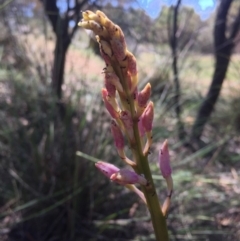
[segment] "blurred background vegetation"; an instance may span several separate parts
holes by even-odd
[[[129,48],[136,56],[138,60],[140,87],[149,81],[152,86],[152,98],[155,104],[154,137],[154,145],[149,159],[160,199],[163,201],[166,195],[166,187],[159,173],[157,162],[157,156],[160,145],[167,137],[170,145],[175,187],[168,223],[171,240],[203,240],[207,241],[240,240],[240,93],[240,36],[239,32],[240,20],[240,2],[236,0],[216,0],[214,11],[205,21],[197,12],[180,0],[163,5],[158,16],[153,19],[134,1],[130,1],[66,0],[0,0],[0,240],[18,241],[107,240],[121,241],[125,240],[150,241],[154,239],[148,212],[142,202],[133,194],[119,186],[111,183],[95,170],[93,162],[75,154],[80,151],[96,158],[123,166],[115,151],[109,129],[110,118],[103,107],[100,92],[103,82],[101,71],[105,65],[99,56],[98,48],[92,34],[76,26],[81,17],[81,10],[102,10],[115,22],[121,26],[125,34]]]

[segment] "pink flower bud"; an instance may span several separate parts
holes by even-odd
[[[110,46],[108,42],[104,40],[101,40],[99,36],[97,35],[96,34],[96,39],[99,44],[100,53],[106,64],[111,64],[112,51]]]
[[[147,185],[148,183],[146,179],[143,176],[139,175],[133,171],[126,169],[121,169],[117,172],[113,173],[111,177],[109,178],[113,181],[118,183],[119,184],[123,185],[132,184],[136,184]]]
[[[112,103],[110,103],[109,98],[112,98],[110,97],[109,97],[108,92],[107,90],[103,88],[102,91],[102,97],[106,108],[110,114],[112,118],[116,119],[119,118],[119,114],[118,110],[115,109]]]
[[[150,101],[147,106],[142,115],[142,124],[146,132],[150,132],[152,129],[153,120],[154,114],[154,105],[152,101]]]
[[[111,132],[113,136],[116,148],[119,149],[123,149],[124,147],[124,138],[121,130],[114,120],[112,120],[111,123]]]
[[[133,171],[126,169],[120,169],[114,165],[106,162],[100,161],[96,163],[95,164],[95,165],[100,172],[101,172],[108,178],[114,182],[120,184],[120,185],[135,184],[147,185],[148,183],[146,179],[143,176],[139,175]]]
[[[145,130],[142,124],[142,117],[140,117],[138,124],[138,126],[140,137],[143,137],[145,133]]]
[[[108,95],[112,96],[110,97],[115,97],[116,95],[116,87],[110,82],[108,78],[105,78],[105,83],[104,81],[106,89],[108,93]]]
[[[127,60],[128,64],[127,65],[127,69],[132,76],[138,75],[137,74],[137,66],[136,59],[132,53],[128,51],[127,52]]]
[[[120,118],[124,126],[126,131],[125,132],[125,133],[130,139],[131,140],[135,139],[134,138],[133,127],[133,123],[132,118],[130,112],[126,111],[121,111],[120,116]]]
[[[100,161],[96,163],[95,164],[95,165],[104,175],[110,179],[110,178],[113,174],[118,172],[120,169],[114,165],[106,162]]]
[[[115,25],[115,30],[114,37],[112,37],[110,41],[111,47],[113,51],[114,55],[118,61],[121,61],[125,59],[126,55],[126,51],[127,51],[125,39],[123,34],[119,26]]]
[[[113,54],[112,51],[110,44],[106,41],[101,39],[100,38],[99,42],[104,53],[106,54],[111,58]]]
[[[127,111],[121,111],[120,118],[122,121],[126,129],[131,129],[133,127],[133,123],[130,113]]]
[[[151,87],[150,83],[147,83],[143,90],[138,93],[138,99],[137,97],[138,102],[138,106],[142,108],[145,107],[146,107],[146,106],[151,94]]]
[[[118,77],[115,73],[112,67],[113,66],[108,65],[105,69],[104,67],[103,73],[105,74],[105,80],[109,82],[113,85],[115,86],[118,91],[123,92],[123,88]]]
[[[159,164],[162,175],[165,179],[169,177],[170,175],[171,177],[172,169],[171,171],[170,160],[168,148],[168,142],[169,141],[165,140],[160,150],[159,155]]]

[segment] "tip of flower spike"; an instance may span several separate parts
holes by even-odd
[[[165,140],[160,150],[159,155],[159,164],[161,172],[164,178],[166,178],[170,176],[172,172],[170,164],[170,159],[168,147],[168,142],[169,141]]]

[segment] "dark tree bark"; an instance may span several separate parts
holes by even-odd
[[[170,19],[168,19],[169,29],[169,41],[172,53],[172,67],[174,79],[175,91],[174,101],[175,103],[175,111],[177,118],[177,122],[178,136],[181,141],[185,141],[185,136],[186,136],[183,123],[181,119],[181,107],[180,102],[181,92],[181,88],[179,79],[178,62],[178,56],[177,52],[178,48],[178,39],[177,35],[178,27],[178,17],[179,9],[181,4],[181,0],[178,0],[177,5],[173,7],[172,6],[171,11],[173,11],[173,18],[172,27],[170,27]],[[169,18],[171,15],[169,11],[169,13]]]
[[[61,99],[62,93],[62,85],[64,82],[64,73],[66,54],[75,32],[77,28],[78,20],[79,22],[81,12],[80,11],[87,3],[89,1],[85,0],[79,1],[75,0],[75,4],[73,8],[70,8],[70,0],[66,0],[68,6],[66,11],[64,14],[60,14],[59,8],[57,6],[57,0],[39,0],[43,3],[45,12],[48,17],[51,24],[56,37],[56,40],[54,54],[54,58],[52,70],[52,87],[54,92],[60,100]],[[72,29],[69,26],[70,20],[74,20],[75,24]]]
[[[64,20],[63,23],[59,25],[58,29],[56,31],[56,41],[54,53],[54,59],[52,73],[52,87],[54,92],[55,92],[59,99],[61,99],[62,94],[62,90],[61,88],[64,81],[64,74],[66,55],[67,51],[71,41],[68,36],[68,26],[64,25]],[[61,22],[62,20],[58,21]]]
[[[207,94],[200,107],[192,129],[191,140],[198,144],[201,142],[200,140],[204,127],[213,111],[221,90],[223,82],[225,78],[234,46],[235,45],[234,40],[239,30],[240,24],[240,8],[236,17],[236,18],[231,27],[231,31],[228,38],[226,35],[227,25],[227,16],[231,5],[234,0],[221,0],[217,12],[214,29],[214,37],[215,59],[215,67],[213,75],[212,81]]]

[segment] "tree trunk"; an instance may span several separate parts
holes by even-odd
[[[199,109],[192,131],[192,138],[196,140],[198,142],[201,136],[204,129],[204,127],[213,111],[221,90],[223,82],[225,78],[230,60],[231,54],[231,49],[229,45],[225,50],[220,52],[216,57],[216,60],[215,69],[211,85],[207,94]]]
[[[66,54],[67,50],[69,45],[66,42],[65,45],[60,37],[57,37],[56,44],[54,52],[54,60],[52,72],[52,86],[54,93],[56,93],[58,98],[61,99],[62,94],[62,90],[61,88],[64,81],[64,73]]]
[[[48,17],[51,24],[56,37],[56,40],[54,54],[54,59],[52,69],[52,88],[55,95],[61,100],[62,92],[61,88],[64,81],[64,71],[66,55],[67,51],[75,32],[78,27],[78,23],[80,16],[80,11],[83,6],[87,4],[88,0],[76,1],[73,7],[70,6],[70,0],[66,0],[67,8],[66,13],[61,14],[59,9],[57,5],[58,0],[40,0],[43,4],[45,12]],[[71,28],[69,28],[70,21],[74,21],[75,25]]]
[[[207,94],[200,107],[192,129],[191,137],[191,141],[195,141],[197,145],[201,142],[200,139],[205,125],[210,117],[219,96],[222,86],[224,80],[226,75],[234,45],[234,40],[239,30],[240,23],[240,8],[235,20],[230,28],[231,30],[230,34],[228,38],[226,36],[227,17],[229,9],[233,1],[234,0],[222,0],[219,5],[215,22],[214,33],[215,62],[215,67],[213,75],[212,82],[210,86]]]
[[[178,27],[178,19],[179,9],[181,4],[181,0],[178,0],[176,6],[172,7],[173,13],[173,22],[172,31],[169,35],[169,40],[172,53],[172,66],[175,89],[174,97],[175,107],[175,111],[177,119],[177,124],[178,136],[180,140],[180,141],[184,142],[185,140],[186,133],[184,127],[184,125],[181,118],[181,114],[182,112],[180,103],[181,93],[181,89],[179,77],[178,66],[178,39],[177,35]],[[169,31],[171,31],[170,22],[170,18],[169,21]],[[169,17],[171,16],[170,14]]]

